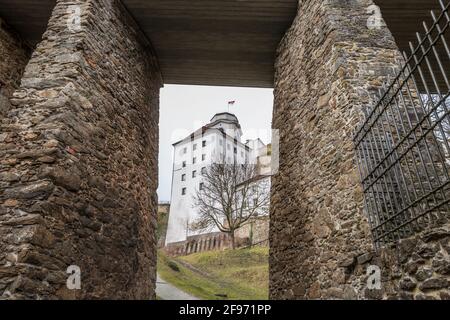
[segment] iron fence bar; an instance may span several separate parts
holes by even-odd
[[[414,59],[417,64],[417,69],[419,73],[422,83],[424,86],[429,101],[433,101],[433,98],[431,94],[427,83],[421,67],[420,68],[420,63],[419,63],[417,58],[414,54]],[[447,147],[447,151],[450,152],[450,148],[447,141],[445,141],[446,147]],[[445,134],[444,132],[441,124],[439,124],[441,132],[441,134]],[[438,116],[438,114],[436,110],[433,112],[435,116]],[[412,45],[410,42],[410,46],[412,49]]]
[[[414,105],[414,100],[408,82],[405,82],[405,86],[407,90],[409,99],[411,103],[415,118],[419,121],[420,118]],[[429,149],[428,144],[425,143],[426,149],[427,149],[427,153],[433,165],[434,169],[436,175],[438,175],[438,171],[434,165],[434,162]],[[422,100],[419,95],[418,99],[419,103],[419,106],[424,114],[426,113]],[[445,157],[442,155],[440,147],[438,149],[440,160],[443,160],[442,164],[445,168]],[[411,79],[415,87],[416,92],[419,92],[417,84],[414,75],[412,75]],[[435,135],[432,133],[433,142],[437,145],[439,144]],[[423,118],[427,120],[428,126],[431,126],[431,122],[428,116]],[[426,135],[421,125],[420,124],[421,134]],[[415,198],[417,198],[416,188],[413,188],[413,192],[415,193]],[[401,92],[402,99],[404,99],[403,94]],[[409,116],[407,112],[408,119]],[[403,72],[403,76],[405,76],[404,74]],[[445,169],[444,171],[447,173]],[[409,169],[409,164],[408,167]],[[447,176],[448,178],[448,173]]]
[[[423,101],[419,96],[419,101],[421,110],[425,115],[426,113],[426,109],[423,103]],[[438,148],[438,151],[443,165],[445,166],[445,157],[442,153],[440,148]],[[414,85],[416,92],[419,92],[419,90],[414,76],[412,76],[411,79]],[[411,90],[410,89],[408,83],[406,83],[406,87],[408,91],[408,95],[409,95],[411,101],[413,101],[412,96]],[[437,146],[439,143],[435,135],[433,134],[432,136]],[[419,115],[417,113],[417,109],[413,108],[416,118],[419,119]],[[439,123],[440,130],[443,135],[445,134],[443,130],[442,125],[443,124]],[[429,126],[432,122],[430,121],[429,117],[425,117]],[[448,179],[450,178],[448,173],[447,170],[444,170],[447,178]],[[423,135],[423,130],[421,126],[418,126],[421,128],[422,133]],[[448,145],[447,141],[444,142]]]
[[[412,203],[406,208],[403,210],[399,212],[389,219],[388,220],[392,219],[399,215],[400,215],[406,210],[420,203],[424,200],[429,197],[432,192],[436,192],[443,189],[450,184],[450,181],[447,181],[438,187],[433,190],[429,194],[423,195],[423,196]],[[377,226],[373,229],[375,230],[382,227],[383,223],[382,223]]]
[[[450,147],[449,143],[450,121],[449,101],[450,89],[450,77],[445,70],[450,62],[450,49],[445,36],[450,27],[449,1],[444,5],[443,1],[439,0],[442,11],[438,14],[431,10],[432,23],[430,27],[422,21],[424,37],[416,32],[417,46],[410,42],[410,54],[403,53],[403,63],[391,81],[389,76],[379,92],[379,100],[371,107],[366,108],[364,118],[353,134],[358,169],[365,198],[364,207],[367,213],[373,240],[376,248],[388,243],[395,242],[414,233],[447,220],[450,206]]]
[[[396,160],[396,156],[398,159],[397,149],[395,149],[391,156],[390,156],[393,166],[389,169],[386,171],[386,175],[391,176],[388,171],[392,171],[395,175],[397,184],[401,191],[401,185],[398,181],[398,179],[396,171],[396,165],[398,165],[398,163]],[[387,144],[389,140],[389,136],[386,133],[385,126],[384,128],[385,121],[380,121],[381,127],[386,138]],[[395,113],[391,112],[392,116],[394,118],[394,122],[396,129],[397,134],[399,135],[399,129],[396,124],[397,122],[395,118]],[[386,118],[390,117],[389,116],[389,109],[386,109]],[[402,205],[398,205],[398,208],[402,208],[404,206]],[[375,126],[373,127],[378,129],[377,130],[379,133],[378,127],[380,126]],[[386,162],[389,163],[388,158],[389,160],[389,156],[387,159],[386,157]],[[396,200],[399,197],[395,197]],[[396,222],[394,219],[394,223],[396,224]],[[392,177],[391,179],[391,180],[393,184]],[[391,111],[393,109],[391,106]],[[384,156],[387,156],[384,154],[383,152]]]
[[[361,133],[364,129],[366,134],[368,132],[367,131],[371,129],[371,125],[366,131],[364,127],[368,124],[371,119],[371,114],[357,131],[356,137],[358,137],[360,133]],[[386,91],[380,101],[380,103],[378,103],[374,109],[376,109],[381,103],[381,102],[385,97],[388,93],[390,91]],[[450,21],[447,21],[447,22],[444,28],[444,32],[447,30],[450,25]],[[419,45],[416,49],[415,47],[413,54],[415,54],[420,48],[420,42]],[[450,6],[450,2],[449,2],[445,10],[448,10]],[[407,62],[407,64],[411,61],[413,57],[410,57]],[[434,23],[432,27],[432,31],[436,26],[436,23]],[[420,60],[421,63],[425,57],[423,56]],[[427,52],[431,50],[431,48],[430,47],[427,51]],[[440,19],[443,15],[442,13],[439,18]],[[401,68],[406,68],[406,65]],[[397,92],[393,94],[397,94]],[[374,123],[376,120],[375,118]]]
[[[406,152],[403,152],[400,157],[400,158],[404,157],[407,152],[409,152],[412,147],[414,147],[415,146],[411,146],[407,148]],[[441,120],[450,114],[450,112],[448,111],[440,118],[439,119]],[[415,125],[415,129],[424,122],[425,119],[422,119],[419,123]],[[433,110],[428,113],[432,113],[439,105],[436,105],[438,106],[433,107]],[[431,126],[433,126],[433,130],[437,125],[437,123],[436,123]],[[403,138],[402,141],[403,141],[411,134],[408,134],[408,136]],[[426,130],[427,135],[430,131],[430,129]],[[421,138],[420,136],[420,140],[424,138],[426,136],[422,136]],[[448,98],[449,97],[449,93],[445,96]],[[394,151],[390,151],[390,154],[394,153],[392,152]],[[394,147],[394,148],[398,147],[398,143],[396,147]],[[377,167],[381,165],[380,163]],[[386,171],[386,170],[383,173],[383,175]]]
[[[407,224],[424,216],[428,214],[434,210],[438,209],[443,206],[449,203],[450,203],[450,199],[446,199],[448,200],[445,200],[433,207],[422,213],[413,219],[404,223],[400,228]],[[386,236],[386,234],[385,234],[379,238],[375,240],[377,241]],[[389,232],[394,232],[397,230],[393,230]]]

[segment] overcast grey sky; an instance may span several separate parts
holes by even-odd
[[[173,150],[172,144],[180,139],[184,138],[195,130],[208,123],[215,113],[228,111],[228,100],[237,102],[229,111],[238,117],[244,133],[243,140],[260,137],[265,143],[269,143],[271,138],[271,127],[273,104],[273,89],[242,88],[195,86],[167,85],[161,90],[160,141],[159,168],[159,187],[158,191],[159,201],[170,201],[172,172]]]

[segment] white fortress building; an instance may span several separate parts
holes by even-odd
[[[200,231],[192,231],[189,227],[198,217],[193,204],[193,197],[198,189],[202,187],[201,173],[212,163],[256,163],[268,148],[260,139],[250,140],[245,143],[241,143],[242,131],[238,118],[233,114],[225,112],[214,115],[209,123],[185,138],[173,144],[174,149],[171,202],[166,239],[166,245],[185,241],[192,236],[201,235]],[[207,233],[219,230],[211,230]]]

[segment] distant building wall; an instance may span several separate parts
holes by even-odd
[[[158,206],[158,212],[166,214],[168,214],[170,210],[170,203],[159,203]]]
[[[269,242],[269,233],[270,219],[268,215],[263,217],[259,217],[254,219],[248,224],[241,228],[236,231],[236,237],[243,239],[248,239],[249,244],[252,245],[264,246],[268,246]]]
[[[186,139],[174,145],[174,157],[171,202],[170,213],[166,240],[166,244],[176,243],[181,241],[185,241],[187,237],[200,234],[203,232],[191,230],[188,226],[192,225],[198,217],[197,211],[194,207],[193,197],[199,188],[202,181],[201,176],[202,168],[206,168],[214,163],[221,163],[224,158],[234,162],[235,156],[237,163],[244,163],[248,157],[248,153],[245,145],[239,142],[235,143],[234,137],[225,134],[217,129],[210,129],[203,133],[193,136],[192,139]],[[237,147],[237,154],[234,153],[234,147]],[[207,144],[203,147],[203,141]],[[197,174],[193,176],[194,171]],[[182,193],[185,188],[185,194]],[[196,161],[193,163],[194,157]]]
[[[170,203],[168,202],[166,203],[159,203],[158,206],[158,228],[157,232],[158,236],[158,245],[157,243],[158,248],[162,248],[165,246],[167,230],[168,221],[170,209]]]

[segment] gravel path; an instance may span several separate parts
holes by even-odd
[[[199,299],[177,288],[163,280],[159,275],[157,275],[156,292],[157,296],[164,300],[199,300]]]

